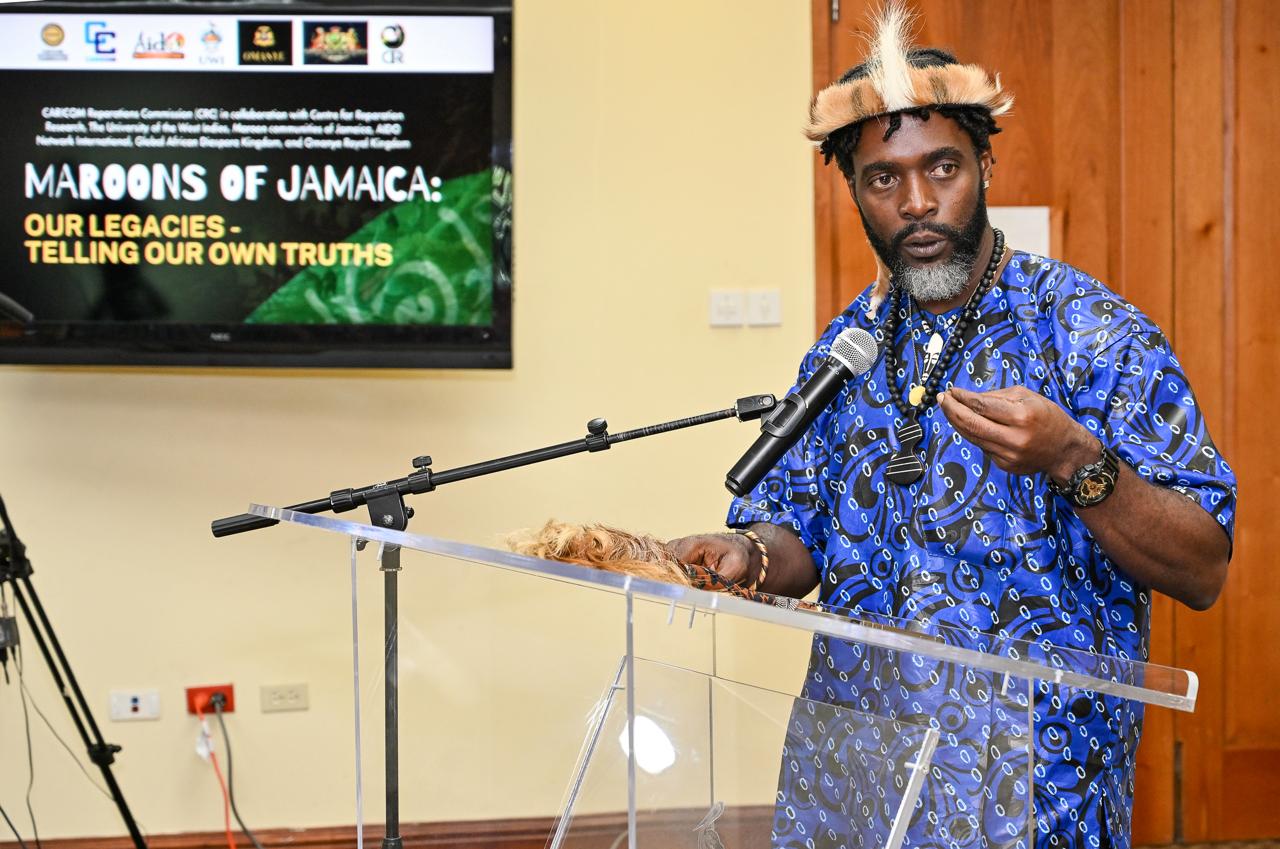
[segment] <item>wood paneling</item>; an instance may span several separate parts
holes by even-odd
[[[1280,293],[1275,265],[1280,234],[1271,208],[1280,192],[1280,179],[1276,172],[1276,151],[1280,143],[1280,121],[1275,113],[1280,97],[1280,29],[1272,2],[1244,1],[1224,4],[1229,106],[1228,140],[1234,143],[1227,161],[1227,205],[1230,245],[1225,269],[1228,285],[1224,347],[1229,439],[1225,449],[1240,478],[1240,511],[1237,518],[1235,556],[1223,610],[1219,613],[1220,671],[1223,698],[1217,750],[1206,748],[1205,756],[1219,758],[1220,821],[1210,830],[1216,840],[1280,835],[1280,805],[1275,804],[1280,777],[1280,642],[1276,637],[1275,610],[1280,594],[1274,551],[1276,532],[1273,510],[1280,492],[1280,459],[1269,438],[1280,412],[1280,399],[1260,385],[1280,354],[1276,316],[1280,314]]]
[[[1119,95],[1119,20],[1117,4],[1108,0],[1057,0],[1052,3],[1052,123],[1053,131],[1052,205],[1063,209],[1064,241],[1054,248],[1060,257],[1100,280],[1113,284],[1119,246],[1119,181],[1120,163],[1118,154],[1119,118],[1115,105]],[[1003,67],[978,53],[995,68]]]
[[[837,240],[821,235],[830,232],[834,206],[840,199],[836,192],[840,187],[839,183],[832,180],[828,169],[823,165],[821,157],[814,156],[814,196],[816,229],[819,233],[815,246],[815,278],[817,282],[815,294],[815,323],[821,329],[844,305],[837,302],[840,294],[838,267],[836,260]],[[811,0],[811,17],[813,37],[814,93],[840,73],[833,65],[831,51],[831,23],[828,0]]]
[[[1174,0],[1175,84],[1174,115],[1197,117],[1174,122],[1174,245],[1175,315],[1173,338],[1181,361],[1197,393],[1212,434],[1229,458],[1231,441],[1222,424],[1225,413],[1223,358],[1223,195],[1222,10],[1219,4],[1194,0]],[[1222,827],[1220,746],[1224,698],[1221,661],[1223,604],[1206,613],[1177,610],[1176,664],[1196,671],[1201,683],[1195,715],[1176,719],[1176,733],[1182,744],[1182,840],[1213,840]]]
[[[1233,253],[1235,306],[1234,347],[1236,372],[1261,376],[1274,367],[1276,352],[1280,350],[1280,279],[1275,258],[1280,255],[1280,232],[1272,206],[1280,196],[1280,177],[1277,173],[1277,145],[1280,141],[1280,27],[1274,5],[1240,4],[1236,43],[1236,65],[1234,242],[1239,248]],[[1233,577],[1231,598],[1233,615],[1226,654],[1226,684],[1228,691],[1252,695],[1233,704],[1225,726],[1226,745],[1232,749],[1260,743],[1280,750],[1280,706],[1256,689],[1260,668],[1274,681],[1280,676],[1280,641],[1276,637],[1275,616],[1270,604],[1253,601],[1280,599],[1280,570],[1263,566],[1273,562],[1274,531],[1268,524],[1274,505],[1280,504],[1280,468],[1270,426],[1280,417],[1280,398],[1268,391],[1238,393],[1230,459],[1248,473],[1236,549],[1241,567]]]
[[[1161,327],[1172,332],[1174,312],[1173,281],[1173,47],[1172,0],[1134,0],[1121,5],[1119,27],[1120,142],[1119,147],[1120,184],[1119,201],[1120,263],[1113,287],[1131,302],[1138,304]],[[1136,769],[1132,840],[1138,845],[1169,844],[1175,837],[1174,713],[1167,710],[1149,710],[1145,714],[1142,743]],[[1152,663],[1173,666],[1174,602],[1157,594],[1152,602]]]

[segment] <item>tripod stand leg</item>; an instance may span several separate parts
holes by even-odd
[[[122,750],[120,746],[105,742],[36,592],[28,577],[20,577],[13,580],[14,594],[84,745],[90,759],[100,770],[136,849],[146,849],[146,843],[134,819],[111,769],[115,754]]]

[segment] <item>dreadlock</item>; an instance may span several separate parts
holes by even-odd
[[[989,110],[980,106],[949,104],[936,104],[889,113],[883,138],[886,142],[901,126],[903,116],[908,115],[923,121],[929,120],[930,113],[935,112],[956,122],[971,139],[976,155],[991,151],[990,137],[1001,132]],[[833,157],[847,181],[854,176],[853,156],[866,120],[843,127],[830,133],[819,148],[824,157],[824,164],[829,164]],[[911,49],[907,54],[908,65],[919,68],[936,67],[958,63],[956,57],[945,51],[934,48]],[[837,82],[844,83],[867,77],[869,73],[869,65],[865,62],[845,72]]]

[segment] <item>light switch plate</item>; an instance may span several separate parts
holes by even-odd
[[[746,311],[744,293],[740,290],[711,290],[709,305],[709,323],[711,327],[739,327],[744,324]]]
[[[777,326],[782,324],[781,311],[781,294],[779,289],[759,289],[748,291],[746,295],[746,323],[752,327]]]

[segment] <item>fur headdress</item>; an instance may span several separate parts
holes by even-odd
[[[977,65],[951,64],[928,67],[913,67],[908,59],[912,48],[910,30],[915,19],[900,0],[888,0],[873,21],[873,33],[869,39],[869,54],[865,61],[867,75],[829,85],[817,94],[811,102],[805,135],[819,146],[834,132],[867,119],[902,111],[933,106],[976,106],[987,110],[993,118],[1007,113],[1012,107],[1013,97],[1002,89],[998,74],[991,75]],[[889,274],[877,255],[877,283],[872,295],[871,312],[875,311],[888,292]]]

